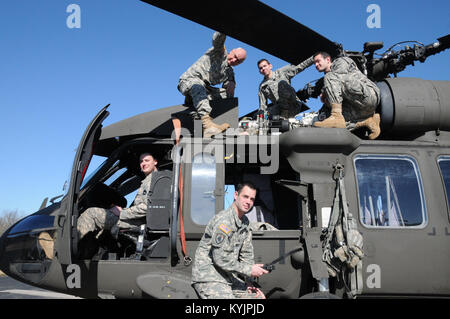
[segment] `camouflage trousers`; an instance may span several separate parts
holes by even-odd
[[[285,118],[292,118],[301,112],[302,106],[296,95],[295,90],[287,81],[283,80],[278,82],[277,86],[278,94],[278,99],[273,103],[272,110],[272,114],[279,115]],[[274,113],[277,112],[273,109],[278,109],[278,113]]]
[[[226,98],[226,93],[224,88],[218,88],[207,85],[201,81],[196,79],[191,80],[180,80],[178,86],[178,90],[185,96],[192,99],[193,105],[197,113],[200,118],[205,115],[210,114],[212,110],[209,100],[215,99]]]
[[[342,104],[342,112],[346,121],[355,122],[366,119],[374,114],[377,107],[380,101],[380,94],[378,88],[370,85],[356,78],[350,74],[337,74],[329,71],[324,78],[324,86],[325,96],[328,101],[329,105],[334,104]]]
[[[202,300],[203,299],[258,299],[255,293],[248,292],[245,285],[235,286],[230,286],[229,284],[217,282],[210,282],[206,283],[196,283],[192,285]]]
[[[278,115],[286,119],[294,117],[300,113],[302,108],[300,103],[294,102],[296,103],[288,103],[278,102],[277,104],[268,106],[267,110],[268,110],[269,114],[274,115]]]
[[[92,207],[85,210],[78,219],[77,224],[77,229],[80,241],[88,232],[97,232],[101,230],[109,230],[118,223],[119,217],[113,214],[113,213],[106,209],[96,207]]]

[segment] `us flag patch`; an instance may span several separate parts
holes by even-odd
[[[228,235],[231,231],[225,224],[221,224],[219,227],[219,229],[223,231],[224,233]]]

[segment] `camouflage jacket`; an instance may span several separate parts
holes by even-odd
[[[242,275],[250,277],[252,265],[254,264],[254,259],[251,230],[249,228],[249,221],[245,215],[239,219],[233,205],[227,209],[222,211],[213,217],[206,227],[205,232],[200,242],[196,252],[192,273],[192,283],[205,282],[219,282],[231,284],[236,275]]]
[[[269,98],[274,105],[279,104],[283,104],[285,108],[289,107],[291,104],[295,105],[300,102],[299,98],[296,95],[296,91],[291,85],[291,79],[296,75],[310,66],[314,64],[313,57],[311,57],[297,65],[288,65],[276,70],[272,72],[272,77],[268,78],[264,78],[259,87],[259,91],[258,95],[259,99],[260,110],[267,110],[268,100]]]
[[[347,57],[340,57],[333,61],[331,67],[330,72],[333,72],[339,74],[343,74],[354,73],[355,76],[358,72],[359,73],[364,76],[358,69],[356,64],[351,58]],[[358,75],[357,76],[361,78],[361,77],[362,76]]]
[[[213,47],[207,50],[204,55],[199,58],[188,70],[181,75],[180,81],[184,81],[195,82],[199,81],[207,85],[214,85],[222,83],[226,83],[229,81],[235,81],[233,68],[228,65],[227,58],[228,53],[227,52],[224,45],[226,37],[223,33],[215,32],[212,41]]]
[[[367,78],[367,76],[362,73],[358,68],[355,62],[351,58],[347,57],[341,57],[333,61],[330,71],[339,77],[347,76],[351,78],[351,82],[357,83],[361,83],[373,89],[379,100],[380,92],[378,86],[373,82]],[[357,87],[357,84],[353,85]]]
[[[148,193],[150,189],[152,177],[153,174],[151,173],[143,180],[134,200],[133,206],[123,209],[120,214],[119,226],[126,227],[128,223],[133,224],[133,220],[144,218],[146,217],[147,210],[148,204]]]

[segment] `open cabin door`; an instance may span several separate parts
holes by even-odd
[[[61,264],[67,265],[72,263],[72,256],[77,253],[77,239],[76,222],[78,215],[78,197],[82,183],[92,157],[95,145],[101,134],[102,123],[109,114],[107,110],[109,104],[103,107],[90,123],[83,135],[80,142],[75,156],[71,173],[71,177],[70,184],[66,198],[63,202],[57,222],[57,226],[60,228],[61,234],[58,245],[58,259]]]

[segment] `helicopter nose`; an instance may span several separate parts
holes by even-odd
[[[52,229],[54,222],[54,216],[39,214],[33,214],[23,218],[12,226],[1,235],[0,240],[0,270],[7,274],[12,273],[18,277],[29,278],[26,280],[40,280],[48,270],[45,263],[53,259],[53,241],[54,230]],[[48,231],[39,231],[44,228]]]

